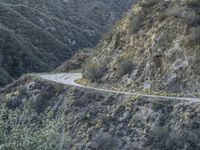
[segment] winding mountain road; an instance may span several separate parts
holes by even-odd
[[[180,100],[187,101],[191,102],[198,103],[200,102],[200,100],[199,98],[195,98],[177,97],[165,96],[151,95],[134,92],[136,93],[133,93],[120,91],[105,89],[92,87],[81,85],[75,82],[77,80],[83,77],[81,73],[60,73],[58,74],[37,74],[37,76],[43,79],[59,83],[67,85],[69,85],[84,88],[94,90],[105,92],[111,93],[115,93],[129,95],[145,97],[154,98],[168,99],[175,100]]]

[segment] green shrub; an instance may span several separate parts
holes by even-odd
[[[177,130],[174,131],[170,133],[170,136],[166,143],[167,148],[170,149],[174,148],[175,149],[183,149],[183,146],[185,142],[184,140],[185,140],[183,136],[180,131],[175,131]]]
[[[12,78],[6,70],[1,67],[0,68],[0,86],[3,86],[9,83],[13,80]]]
[[[24,96],[27,92],[27,88],[24,86],[20,86],[18,89],[19,92],[21,96]]]
[[[159,16],[159,20],[160,22],[164,20],[167,16],[166,13],[161,13]]]
[[[126,58],[128,59],[122,58],[124,59],[121,59],[117,62],[119,63],[117,75],[120,77],[124,76],[126,74],[131,73],[134,67],[133,60],[132,62],[131,58]]]
[[[200,1],[198,0],[186,0],[185,3],[187,5],[191,7],[196,7],[200,6]]]
[[[182,131],[175,129],[174,131],[172,128],[172,130],[167,126],[162,127],[158,126],[155,126],[154,128],[150,130],[149,137],[149,139],[151,143],[151,149],[163,149],[167,150],[178,149],[184,149],[184,143],[186,146],[186,142],[182,134]]]
[[[103,65],[96,63],[92,63],[94,62],[87,61],[84,65],[83,63],[82,71],[83,77],[90,80],[90,81],[94,82],[97,81],[95,82],[100,82],[100,78],[103,76],[106,69],[107,68]]]
[[[62,118],[56,119],[48,119],[51,118],[52,111],[44,115],[38,115],[34,112],[30,112],[30,110],[24,110],[23,113],[20,111],[16,109],[17,110],[10,110],[5,106],[1,105],[0,108],[0,149],[3,150],[54,150],[69,149],[69,144],[70,140],[67,135],[63,127],[64,121]],[[40,121],[40,125],[36,122],[35,117],[36,118]]]
[[[169,129],[166,127],[155,126],[154,128],[150,130],[149,137],[150,135],[149,139],[152,144],[151,143],[152,147],[150,148],[158,150],[159,149],[166,149],[166,139],[170,138],[169,137]]]
[[[167,9],[166,15],[168,16],[181,17],[184,10],[181,6],[180,8],[177,7],[173,8],[172,8],[168,10]]]
[[[35,101],[31,101],[30,104],[29,103],[31,109],[33,109],[38,113],[43,113],[50,104],[51,96],[51,94],[47,92],[44,92],[40,94]]]
[[[196,25],[200,22],[200,18],[199,15],[197,15],[195,11],[189,11],[189,10],[184,14],[183,18],[188,24],[192,25]]]
[[[136,16],[131,16],[130,19],[130,32],[133,34],[137,33],[140,29],[141,27],[141,21],[140,17]]]
[[[115,150],[117,146],[117,143],[120,141],[118,141],[114,138],[108,133],[100,131],[93,137],[92,142],[92,148],[94,149],[109,150]]]
[[[4,100],[4,102],[6,105],[6,107],[13,110],[20,106],[22,103],[20,99],[14,98],[8,98]]]
[[[159,101],[153,101],[152,104],[152,109],[155,111],[163,110],[162,109],[165,105],[163,102]]]
[[[172,16],[176,17],[181,18],[187,23],[191,25],[197,25],[200,21],[200,17],[195,9],[188,7],[190,8],[186,7],[176,7],[172,8],[168,10],[167,9],[166,15],[168,16]]]
[[[137,128],[143,128],[144,126],[144,121],[142,117],[140,115],[136,114],[132,117],[133,122],[133,126]]]
[[[146,7],[150,7],[157,3],[159,1],[157,0],[143,0],[139,3],[140,5],[141,6]]]
[[[194,27],[190,29],[190,34],[188,36],[189,40],[193,42],[194,43],[200,44],[200,26],[198,27]]]

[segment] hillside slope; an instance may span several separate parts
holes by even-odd
[[[23,76],[8,86],[0,90],[0,148],[5,149],[22,150],[20,149],[39,150],[43,149],[54,150],[163,150],[200,150],[200,103],[195,103],[188,101],[170,100],[166,98],[154,98],[106,92],[55,83],[45,80],[34,74],[28,74]],[[178,68],[177,75],[184,73],[181,79],[186,79],[195,80],[197,76],[196,70],[192,66],[193,60],[198,65],[197,57],[199,44],[199,34],[194,34],[199,25],[198,18],[194,19],[195,23],[190,25],[179,15],[171,16],[171,13],[166,15],[167,10],[176,6],[180,8],[185,7],[188,9],[190,4],[178,6],[179,0],[168,1],[158,0],[143,0],[134,7],[128,16],[118,23],[114,28],[98,46],[94,52],[90,48],[76,55],[69,61],[65,63],[55,71],[66,71],[73,69],[80,68],[82,60],[89,59],[82,65],[84,76],[88,78],[92,82],[104,83],[97,86],[109,84],[114,85],[121,85],[124,89],[129,88],[132,90],[135,86],[144,88],[159,89],[166,83],[162,81],[162,76],[158,73],[165,69],[163,76],[171,71],[172,64],[179,58],[189,58],[193,56],[188,63],[179,62]],[[198,17],[199,5],[192,3],[197,18]],[[181,87],[183,82],[167,83],[167,85]],[[192,72],[192,75],[188,73],[183,64],[188,64]],[[18,35],[10,36],[7,30],[7,37],[11,39],[19,39]],[[172,52],[168,60],[162,52]],[[174,91],[174,88],[164,88],[164,90]],[[161,57],[158,50],[162,46],[167,48],[161,49]],[[195,90],[191,87],[182,90]],[[14,45],[19,46],[18,40]],[[148,81],[153,83],[150,87]],[[93,55],[89,57],[91,50]],[[182,26],[185,27],[183,33]],[[183,39],[178,37],[183,35]],[[154,74],[149,76],[149,72]]]
[[[86,64],[83,70],[84,76],[92,81],[115,84],[134,90],[133,89],[137,90],[148,89],[159,91],[161,90],[171,92],[182,92],[188,94],[192,92],[200,93],[200,73],[198,68],[200,67],[200,55],[199,51],[200,47],[200,2],[197,0],[187,0],[182,1],[176,0],[172,1],[150,0],[151,1],[144,0],[135,5],[131,11],[109,32],[104,40],[100,43],[96,49],[96,53],[92,56]]]
[[[39,0],[32,1],[30,0],[0,0],[0,29],[2,33],[0,39],[1,44],[0,47],[0,57],[2,61],[0,61],[1,73],[0,86],[7,84],[9,82],[23,73],[31,72],[50,71],[61,64],[64,60],[68,59],[78,50],[83,48],[95,46],[103,33],[111,26],[113,22],[119,19],[125,10],[126,11],[135,0],[127,0],[122,6],[118,5],[113,8],[111,6],[115,1],[113,0],[108,3],[102,0],[92,2],[90,1],[85,1],[84,4],[75,1],[49,0],[51,1]],[[76,9],[74,8],[75,4],[80,9],[84,6],[85,11]],[[98,7],[98,13],[93,11],[97,11],[96,7]],[[88,15],[94,15],[91,17]]]
[[[90,150],[133,150],[137,149],[142,150],[150,150],[154,149],[165,150],[174,150],[179,149],[198,150],[200,147],[199,143],[200,137],[200,123],[199,119],[200,115],[200,103],[183,102],[164,99],[137,97],[139,96],[129,96],[118,94],[97,91],[75,87],[67,86],[42,80],[40,78],[27,74],[5,89],[1,91],[0,98],[0,144],[2,148],[18,150],[22,149],[39,150],[43,149],[56,150],[64,149],[69,150],[75,150],[79,149]]]

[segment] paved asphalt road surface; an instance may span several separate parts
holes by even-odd
[[[75,86],[88,89],[100,91],[112,93],[115,93],[129,95],[145,97],[154,98],[168,99],[175,100],[182,100],[186,101],[195,102],[195,103],[200,102],[200,99],[198,98],[193,98],[179,97],[163,96],[155,95],[151,95],[139,93],[134,93],[119,91],[106,89],[98,88],[87,86],[81,85],[75,82],[77,80],[83,77],[81,73],[65,73],[51,74],[45,73],[47,74],[37,74],[37,76],[46,80],[52,81],[63,84],[68,85]]]

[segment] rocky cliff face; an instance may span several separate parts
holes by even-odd
[[[36,72],[49,71],[58,66],[65,60],[71,58],[77,50],[88,47],[94,47],[103,34],[112,24],[114,22],[119,19],[126,10],[133,4],[135,0],[128,0],[123,2],[123,5],[118,5],[114,0],[110,0],[109,2],[101,0],[95,1],[86,1],[82,2],[76,1],[51,0],[47,1],[43,0],[37,0],[33,1],[29,0],[0,0],[0,60],[0,86],[4,85],[24,73],[31,72]]]
[[[137,89],[140,87],[144,89],[163,90],[172,92],[179,92],[183,91],[188,93],[193,92],[200,92],[200,78],[199,74],[200,60],[200,52],[199,54],[200,46],[200,8],[200,2],[197,0],[176,0],[172,1],[154,0],[149,0],[151,1],[144,0],[135,5],[129,13],[109,32],[104,40],[100,43],[96,49],[96,54],[93,56],[92,63],[101,66],[105,72],[101,76],[99,80],[104,83],[118,83],[130,89]]]

